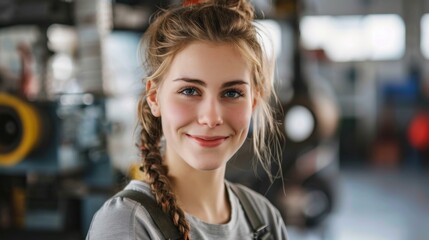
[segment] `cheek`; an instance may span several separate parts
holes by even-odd
[[[225,115],[229,117],[229,122],[236,128],[248,128],[250,123],[252,111],[250,104],[245,106],[239,106],[231,108],[228,109],[228,113]]]
[[[161,116],[163,120],[163,123],[178,126],[183,125],[189,121],[193,116],[192,112],[192,108],[186,103],[182,101],[178,101],[177,99],[167,98],[165,100],[161,102]]]

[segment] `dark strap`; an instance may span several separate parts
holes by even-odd
[[[235,193],[239,200],[242,206],[246,216],[252,227],[254,232],[253,235],[253,239],[264,240],[272,239],[272,236],[270,232],[269,233],[268,225],[264,224],[261,219],[257,214],[255,210],[255,206],[250,202],[247,196],[242,189],[238,186],[234,184],[230,184],[232,191]]]
[[[156,203],[156,201],[147,195],[141,192],[133,190],[122,190],[113,197],[125,197],[135,201],[141,204],[149,213],[153,220],[160,230],[163,235],[165,239],[175,240],[180,238],[180,234],[177,228],[173,223],[169,215],[162,211],[162,210]]]
[[[138,191],[132,190],[123,190],[117,194],[113,197],[125,197],[135,201],[141,204],[149,213],[155,223],[161,231],[165,239],[175,240],[180,238],[180,234],[177,228],[173,223],[170,217],[165,213],[162,210],[156,203],[154,199],[145,194]],[[253,239],[258,240],[267,240],[272,239],[272,236],[268,229],[268,225],[264,224],[261,219],[257,214],[255,210],[255,206],[250,202],[247,196],[241,188],[234,184],[230,184],[231,189],[236,195],[239,200],[244,211],[246,217],[250,223],[254,232],[253,235]]]

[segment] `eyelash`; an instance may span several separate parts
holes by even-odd
[[[222,96],[222,97],[235,99],[238,98],[245,96],[243,92],[240,89],[233,88],[223,91]],[[199,90],[197,88],[193,87],[187,87],[182,89],[177,93],[187,96],[200,96],[201,94]],[[234,97],[230,97],[224,96],[227,94],[232,92],[236,95]],[[190,92],[188,91],[194,91],[191,93],[189,93]],[[188,93],[184,93],[187,92],[189,92]]]
[[[228,89],[223,92],[223,96],[224,96],[228,93],[232,92],[237,95],[235,96],[237,97],[231,97],[234,98],[239,98],[244,96],[244,95],[243,91],[242,91],[238,89],[232,88],[233,89]]]
[[[182,89],[179,91],[179,95],[180,94],[187,96],[199,96],[200,94],[197,88],[193,87],[186,87]],[[195,93],[197,94],[192,94],[186,93],[184,93],[188,91],[193,91]]]

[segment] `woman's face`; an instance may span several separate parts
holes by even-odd
[[[248,132],[253,107],[255,103],[251,88],[251,72],[246,60],[242,56],[239,51],[230,45],[193,42],[187,46],[176,55],[160,86],[153,94],[147,97],[154,116],[161,116],[163,131],[166,141],[166,147],[165,160],[170,170],[177,166],[191,167],[198,170],[214,170],[223,167],[244,142]],[[147,85],[150,89],[150,81]]]

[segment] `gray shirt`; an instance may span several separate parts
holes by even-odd
[[[115,240],[122,239],[126,240],[147,239],[163,239],[163,236],[151,218],[147,210],[138,203],[127,198],[119,197],[108,199],[104,204],[97,212],[94,216],[86,238],[88,240]],[[230,203],[232,211],[230,221],[224,224],[212,224],[206,223],[187,213],[186,218],[191,227],[191,231],[190,235],[192,240],[213,239],[223,239],[227,240],[246,239],[252,239],[252,230],[238,199],[228,185],[232,183],[226,183]],[[250,189],[246,187],[239,185],[243,189],[251,202],[255,205],[262,219],[269,226],[274,239],[287,239],[287,234],[285,224],[278,211],[266,198]],[[154,198],[151,192],[149,185],[141,181],[133,180],[124,188],[142,192]]]

